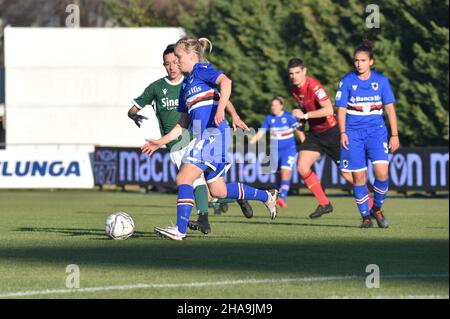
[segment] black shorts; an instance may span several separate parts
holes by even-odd
[[[337,165],[339,165],[340,155],[340,131],[338,125],[324,132],[319,133],[311,132],[306,133],[306,138],[304,142],[300,144],[299,151],[313,151],[318,152],[322,155],[324,153],[330,157]]]

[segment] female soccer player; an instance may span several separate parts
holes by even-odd
[[[187,74],[183,82],[179,100],[178,111],[182,113],[180,121],[169,133],[157,140],[151,140],[143,147],[143,151],[150,155],[157,149],[180,136],[183,128],[189,128],[195,140],[195,144],[184,161],[178,174],[176,180],[178,188],[177,215],[177,225],[173,227],[155,228],[156,233],[174,240],[182,240],[186,238],[186,230],[193,205],[193,181],[203,173],[212,197],[254,200],[258,200],[264,203],[268,209],[272,220],[277,214],[276,202],[278,190],[259,190],[240,183],[230,183],[226,184],[223,177],[230,165],[227,160],[227,150],[230,143],[230,129],[226,121],[224,112],[231,94],[231,80],[221,71],[216,71],[204,58],[206,48],[211,46],[210,41],[204,38],[198,39],[191,37],[184,37],[176,43],[175,52],[181,71]]]
[[[372,228],[371,216],[376,219],[378,226],[386,229],[389,225],[381,209],[386,198],[389,184],[388,173],[388,151],[395,152],[400,146],[397,127],[397,120],[394,106],[395,98],[388,79],[380,73],[370,70],[374,62],[372,45],[368,40],[364,40],[354,51],[354,61],[355,71],[350,72],[341,79],[336,96],[336,104],[339,108],[338,113],[338,119],[341,137],[341,152],[340,169],[345,172],[352,172],[354,183],[354,196],[360,213],[363,219],[361,228]],[[374,206],[370,210],[368,204],[368,194],[366,184],[367,159],[372,162],[375,175],[375,181],[373,186],[374,194]],[[383,105],[386,111],[391,130],[391,135],[388,143],[388,132],[383,119]]]
[[[172,44],[167,46],[163,53],[163,64],[168,75],[150,84],[139,97],[132,100],[133,105],[128,112],[128,115],[135,123],[139,127],[146,118],[137,113],[142,109],[148,105],[154,105],[156,115],[162,135],[169,133],[179,121],[181,116],[177,109],[180,91],[184,77],[179,68],[175,54],[174,55],[175,46]],[[211,233],[211,228],[208,219],[208,189],[202,176],[193,182],[195,202],[197,207],[198,220],[189,222],[189,227],[195,230],[199,230],[205,234]],[[179,169],[182,163],[182,159],[188,149],[189,141],[174,140],[168,143],[166,146],[170,152],[171,160]],[[241,120],[230,100],[227,106],[227,108],[232,118],[233,127],[238,127],[248,131],[248,127]],[[248,218],[252,216],[252,209],[248,202],[243,200],[237,200],[244,215]],[[214,200],[213,205],[223,207],[223,201],[230,202],[230,200]]]
[[[287,208],[286,198],[290,187],[291,172],[295,163],[296,153],[296,144],[294,132],[297,128],[298,123],[294,116],[283,110],[284,105],[284,101],[282,97],[274,97],[271,102],[271,107],[272,113],[265,118],[261,128],[253,137],[249,142],[253,144],[263,137],[267,130],[270,130],[271,143],[277,143],[277,149],[275,151],[277,155],[275,159],[277,163],[277,168],[280,172],[281,177],[281,181],[279,189],[280,196],[277,201],[278,206],[281,208]]]

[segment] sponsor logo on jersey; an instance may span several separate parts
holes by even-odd
[[[327,96],[324,90],[322,89],[320,89],[315,92],[315,93],[319,99],[320,100],[326,97]]]
[[[179,103],[179,99],[174,99],[176,100],[170,99],[166,97],[161,100],[162,106],[168,108],[172,109],[177,107]]]
[[[381,100],[381,99],[380,95],[376,95],[374,96],[370,96],[366,97],[356,96],[357,97],[353,96],[350,99],[350,100],[352,103],[359,102],[376,102]]]
[[[188,96],[202,91],[201,87],[199,86],[195,86],[191,88],[187,93]]]

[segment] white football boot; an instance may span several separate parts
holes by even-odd
[[[274,189],[267,191],[268,195],[268,200],[264,203],[267,208],[269,211],[270,217],[271,219],[275,219],[277,216],[277,206],[276,204],[278,196],[278,190]]]
[[[155,233],[163,237],[165,237],[169,238],[173,240],[178,240],[180,241],[186,239],[186,234],[180,233],[177,226],[170,226],[165,228],[155,227]]]

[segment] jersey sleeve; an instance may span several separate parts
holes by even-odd
[[[323,87],[320,82],[316,81],[312,84],[313,89],[314,97],[317,102],[320,102],[325,101],[329,99],[328,95]]]
[[[393,92],[392,88],[388,79],[388,78],[385,77],[383,82],[382,93],[382,104],[385,105],[393,103],[396,101],[395,96]]]
[[[269,115],[268,117],[267,115],[263,122],[261,126],[261,129],[265,131],[267,131],[270,127]]]
[[[289,126],[294,129],[297,129],[299,125],[299,124],[296,118],[292,115],[290,115],[289,120]]]
[[[140,96],[132,100],[132,102],[138,109],[142,109],[147,105],[152,105],[154,102],[156,98],[155,89],[155,83],[153,83],[148,86]]]
[[[222,73],[223,75],[223,71],[219,70],[219,71],[214,69],[211,65],[205,64],[206,65],[202,65],[198,68],[196,76],[201,80],[206,83],[212,86],[216,86],[217,84],[216,82],[218,78]]]
[[[335,103],[337,107],[342,107],[346,108],[348,104],[349,95],[348,90],[348,84],[345,82],[347,82],[345,78],[343,78],[339,83],[335,99]]]
[[[179,97],[179,102],[177,107],[177,111],[181,113],[188,113],[188,110],[185,102],[184,95],[184,88],[185,84],[183,82],[182,87],[180,90]]]

